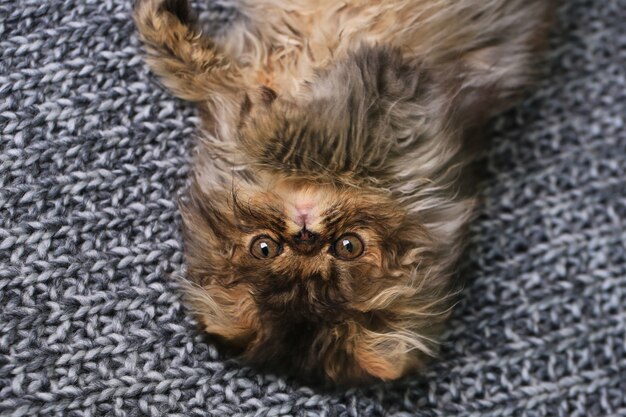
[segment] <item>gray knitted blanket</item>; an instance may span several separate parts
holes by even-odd
[[[0,0],[0,415],[5,416],[337,416],[626,416],[626,126],[626,0],[570,0],[560,11],[560,27],[555,30],[548,78],[525,103],[492,124],[492,144],[481,158],[483,208],[472,230],[472,241],[462,272],[470,281],[448,329],[441,360],[422,375],[389,384],[337,392],[320,391],[274,375],[256,372],[230,359],[198,331],[197,323],[186,314],[172,276],[184,270],[176,198],[184,188],[197,119],[192,108],[168,95],[143,63],[130,14],[131,0]],[[233,13],[228,6],[204,5],[203,18],[214,22],[227,21]]]

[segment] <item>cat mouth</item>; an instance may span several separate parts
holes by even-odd
[[[299,201],[294,204],[295,217],[294,215],[294,221],[298,226],[302,227],[302,231],[306,231],[306,225],[314,223],[314,214],[315,204],[309,201]]]

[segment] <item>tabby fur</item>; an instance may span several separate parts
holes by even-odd
[[[243,17],[221,35],[211,38],[203,35],[187,0],[138,0],[134,17],[152,69],[176,96],[197,104],[204,123],[194,155],[191,185],[182,203],[187,264],[186,299],[206,331],[238,350],[246,361],[305,377],[341,383],[396,379],[423,366],[437,351],[437,339],[459,291],[454,274],[476,201],[462,183],[479,130],[491,116],[510,107],[535,80],[552,4],[549,0],[238,0]],[[358,234],[365,244],[364,255],[347,262],[332,255],[332,243],[346,233]],[[261,234],[281,244],[281,253],[273,259],[257,259],[250,254],[250,244]],[[304,227],[295,220],[303,203],[308,217]],[[316,239],[304,243],[300,237],[305,229]]]

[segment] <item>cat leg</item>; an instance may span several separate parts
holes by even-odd
[[[410,25],[397,42],[405,40],[409,43],[411,54],[423,60],[434,69],[435,78],[439,79],[443,89],[442,94],[450,97],[455,115],[468,123],[470,118],[479,123],[513,105],[535,81],[541,69],[542,54],[553,17],[555,5],[554,0],[465,0],[457,2],[430,2],[436,5],[425,23]]]
[[[185,100],[196,102],[220,102],[236,93],[242,82],[242,74],[239,66],[220,50],[212,40],[202,35],[196,24],[195,17],[187,0],[138,0],[135,6],[134,17],[141,39],[147,51],[147,61],[152,70],[161,77],[164,84],[177,96]]]

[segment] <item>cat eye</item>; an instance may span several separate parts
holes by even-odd
[[[250,253],[255,257],[259,259],[270,259],[275,257],[279,255],[281,251],[281,246],[274,240],[267,236],[259,236],[252,241],[250,248]]]
[[[364,249],[364,244],[358,236],[354,234],[346,234],[339,238],[334,244],[332,248],[333,254],[337,257],[344,260],[350,260],[354,259],[358,257],[363,253]]]

